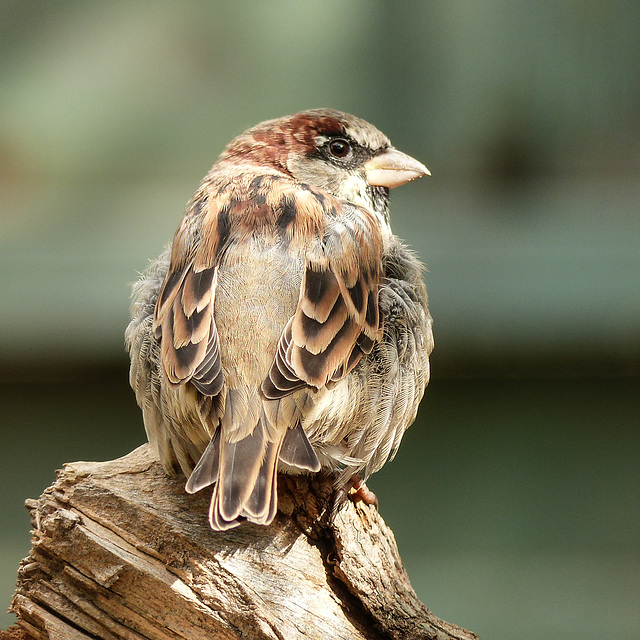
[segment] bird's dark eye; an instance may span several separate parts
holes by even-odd
[[[337,138],[332,140],[329,144],[329,150],[332,155],[339,158],[343,158],[347,156],[351,151],[351,147],[350,143],[346,140],[341,138]]]

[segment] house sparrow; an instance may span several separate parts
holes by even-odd
[[[357,486],[395,454],[405,430],[413,421],[429,377],[429,355],[433,347],[432,326],[420,262],[389,229],[388,190],[430,173],[420,162],[394,149],[387,137],[370,124],[351,115],[329,109],[317,109],[261,123],[231,141],[190,201],[170,247],[146,270],[134,288],[131,322],[125,333],[131,359],[130,382],[142,411],[147,435],[165,470],[171,473],[178,464],[187,478],[186,491],[193,493],[213,484],[209,519],[213,530],[226,530],[245,521],[266,525],[272,522],[277,510],[277,473],[332,472],[338,487]]]

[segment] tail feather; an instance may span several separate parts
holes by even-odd
[[[297,468],[313,472],[318,472],[321,465],[301,425],[299,423],[296,427],[287,429],[282,445],[279,456],[284,463]]]
[[[189,477],[185,487],[187,493],[193,493],[214,484],[209,513],[209,519],[212,529],[222,531],[235,527],[246,521],[264,525],[270,524],[277,513],[277,477],[279,462],[310,471],[319,471],[320,463],[300,424],[281,433],[270,427],[263,412],[250,434],[235,442],[225,442],[222,427],[218,428]]]
[[[269,439],[262,415],[250,435],[234,443],[225,442],[223,437],[214,438],[207,449],[216,447],[219,451],[219,466],[210,506],[209,515],[210,524],[214,530],[225,530],[235,527],[245,521],[266,525],[272,521],[277,512],[277,474],[279,454],[284,434],[274,441]],[[212,462],[203,463],[202,470],[197,469],[206,455],[206,450],[201,459],[188,482],[192,489],[211,479],[211,471],[214,467]]]
[[[217,482],[219,473],[219,453],[220,429],[218,429],[200,458],[196,466],[189,477],[185,486],[185,490],[191,494]]]
[[[252,522],[259,524],[269,524],[275,516],[277,505],[277,468],[278,452],[280,448],[280,443],[270,442],[267,447],[263,461],[251,494],[245,506],[243,514]]]
[[[235,520],[242,512],[253,491],[263,461],[266,444],[265,431],[261,418],[251,433],[243,439],[232,443],[221,441],[220,454],[220,469],[219,478],[214,493],[214,503],[222,519],[229,522]]]

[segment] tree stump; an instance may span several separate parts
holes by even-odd
[[[347,502],[330,518],[331,479],[320,476],[279,476],[279,513],[270,527],[247,524],[226,532],[212,532],[207,521],[209,491],[189,496],[184,491],[184,478],[166,478],[147,444],[124,457],[110,462],[78,462],[65,465],[56,482],[37,500],[27,500],[34,530],[31,554],[21,563],[12,608],[20,620],[2,638],[81,640],[192,640],[217,639],[322,640],[405,639],[472,640],[476,635],[439,619],[417,599],[400,559],[393,535],[374,507]]]

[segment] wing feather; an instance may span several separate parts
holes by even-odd
[[[332,209],[341,213],[333,220],[329,219],[328,229],[319,245],[308,250],[297,308],[282,333],[271,369],[262,386],[262,391],[267,399],[279,399],[305,385],[320,388],[347,375],[359,362],[363,354],[370,353],[376,340],[382,336],[382,322],[378,302],[378,294],[382,279],[381,269],[383,244],[378,224],[365,210],[343,204]]]
[[[161,360],[163,371],[170,385],[175,387],[190,381],[200,393],[210,396],[218,395],[222,387],[223,380],[218,333],[213,314],[217,276],[217,266],[196,267],[193,260],[179,266],[174,256],[181,253],[174,247],[168,271],[155,307],[154,320],[154,333],[161,343]],[[181,234],[177,233],[173,243],[180,241]]]

